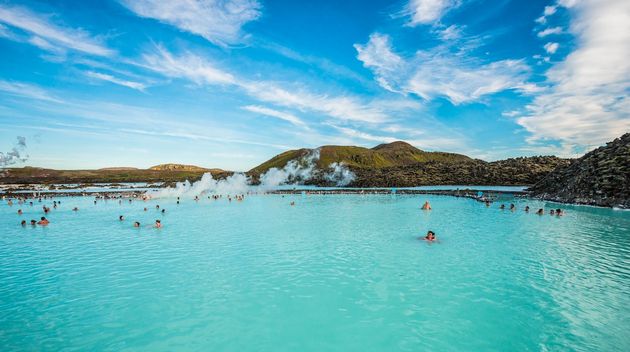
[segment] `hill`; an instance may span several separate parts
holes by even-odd
[[[448,163],[454,162],[471,161],[472,159],[464,155],[440,152],[428,152],[420,150],[405,142],[398,141],[392,143],[379,145],[371,149],[354,146],[340,146],[328,145],[317,148],[320,156],[317,162],[317,168],[325,168],[334,163],[342,163],[353,169],[375,169],[406,166],[424,162],[436,161]],[[273,167],[281,169],[291,160],[297,159],[306,155],[312,150],[308,149],[299,149],[285,152],[278,155],[250,170],[250,173],[257,174],[261,174]]]
[[[208,169],[200,168],[187,170],[185,169],[166,169],[162,170],[150,169],[120,168],[107,168],[95,170],[59,170],[31,167],[24,167],[22,168],[9,168],[2,171],[2,177],[0,177],[0,183],[8,184],[11,183],[21,184],[32,183],[49,184],[58,183],[109,183],[132,182],[150,182],[154,183],[165,182],[174,182],[188,180],[192,181],[200,179],[204,173],[209,172],[218,177],[221,177],[231,173],[218,169]]]
[[[342,163],[352,171],[356,176],[350,186],[363,187],[406,187],[426,185],[533,185],[557,167],[569,164],[568,160],[550,156],[522,157],[490,162],[476,159],[460,154],[441,152],[425,152],[405,142],[398,141],[393,143],[381,144],[371,149],[353,146],[323,146],[316,149],[320,156],[315,165],[320,171],[327,168],[333,163]],[[314,151],[310,149],[300,149],[283,152],[249,171],[254,178],[273,167],[282,169],[289,161],[299,159]],[[317,185],[331,185],[326,179],[316,177],[308,182]]]
[[[532,195],[545,199],[563,202],[604,206],[615,206],[630,208],[630,132],[607,144],[588,153],[564,167],[558,169],[548,175],[530,189]]]
[[[195,171],[206,172],[210,171],[217,172],[222,172],[225,170],[219,169],[210,169],[197,166],[193,165],[178,164],[172,163],[168,163],[166,164],[162,164],[150,167],[148,170],[161,171]]]

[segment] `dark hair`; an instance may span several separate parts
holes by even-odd
[[[22,220],[21,223],[22,225],[26,224],[26,220]]]
[[[122,220],[123,219],[123,215],[120,215],[119,218],[120,219]]]
[[[41,220],[46,220],[46,218],[45,217],[41,217],[40,221]]]
[[[133,225],[138,225],[139,227],[140,223],[137,221],[133,223],[135,224]]]
[[[36,223],[36,220],[33,219],[29,222],[33,223]]]
[[[559,208],[555,210],[557,211],[555,212],[561,212],[561,209]]]
[[[156,220],[157,223],[161,223],[161,221],[160,220]]]

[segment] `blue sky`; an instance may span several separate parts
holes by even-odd
[[[200,0],[122,0],[112,1],[0,1],[0,151],[16,166],[28,165],[57,168],[146,167],[168,161],[244,171],[286,149],[333,144],[371,146],[402,139],[422,149],[457,152],[488,160],[531,155],[577,156],[630,130],[630,2],[623,0],[491,0],[329,1]],[[26,162],[7,157],[20,136],[26,137]]]

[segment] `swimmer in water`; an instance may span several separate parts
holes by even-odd
[[[551,209],[549,214],[551,215],[555,215],[554,209]]]
[[[123,221],[124,220],[124,216],[122,215],[119,216],[119,221]]]
[[[39,225],[45,226],[49,224],[50,222],[45,217],[41,217],[40,221],[36,223]]]
[[[161,213],[164,214],[166,210],[167,209],[162,209]]]
[[[156,205],[156,209],[159,209],[161,207],[158,205]]]
[[[79,210],[78,207],[75,207],[71,210],[74,211],[78,211]]]
[[[295,204],[295,202],[293,201],[289,204],[292,206],[296,205]]]
[[[542,215],[544,214],[544,210],[541,208],[535,213],[538,215]]]
[[[427,201],[425,201],[425,202],[421,208],[423,210],[432,210],[430,203]]]
[[[18,215],[22,215],[23,213],[23,212],[20,208],[17,212]]]
[[[505,205],[503,204],[501,204],[500,207],[501,210],[505,209]]]
[[[485,203],[486,207],[490,207],[490,203],[489,200],[486,200]]]
[[[515,209],[516,209],[514,204],[512,204],[514,203],[510,204],[510,209],[511,211],[515,211]]]
[[[557,216],[561,216],[564,215],[563,211],[559,208],[557,209],[556,210],[556,214]]]
[[[529,212],[530,208],[531,207],[527,206],[525,208],[525,212]]]
[[[24,227],[27,225],[26,220],[22,220],[21,222],[21,226]]]
[[[435,233],[434,232],[429,230],[424,238],[424,240],[431,241],[435,241],[436,239]]]
[[[147,208],[146,207],[142,210],[147,211]]]
[[[155,223],[154,227],[156,228],[160,228],[162,227],[161,222],[160,220],[156,220]]]
[[[36,220],[32,219],[30,222],[30,223],[32,226],[36,226],[37,224]]]
[[[140,226],[140,222],[136,221],[135,223],[134,221],[133,227],[139,228]]]

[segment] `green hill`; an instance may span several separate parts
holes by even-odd
[[[445,163],[468,161],[473,160],[464,155],[440,152],[428,152],[420,150],[405,142],[400,141],[387,144],[382,144],[370,149],[362,147],[352,146],[339,146],[329,145],[318,148],[320,155],[317,165],[320,168],[325,168],[335,162],[344,164],[354,169],[371,169],[413,165],[419,163],[432,161],[447,162]],[[291,160],[297,159],[306,155],[313,150],[309,149],[299,149],[285,152],[278,155],[250,170],[250,173],[261,174],[274,167],[278,168],[282,168]]]

